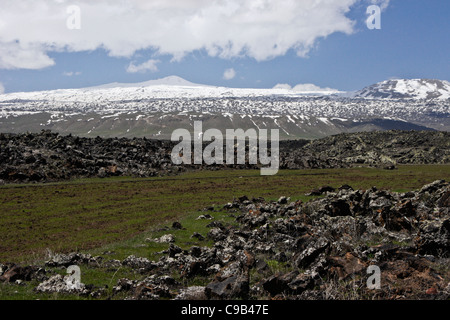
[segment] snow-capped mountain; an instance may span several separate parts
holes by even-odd
[[[357,92],[356,96],[360,97],[377,99],[381,98],[394,99],[413,99],[436,100],[446,100],[450,99],[450,82],[441,80],[429,79],[399,79],[395,80],[388,80],[367,87]]]
[[[144,82],[134,83],[121,83],[115,82],[107,84],[96,86],[85,88],[86,89],[99,89],[120,88],[126,88],[133,87],[140,88],[138,87],[161,86],[174,86],[191,87],[195,87],[204,86],[208,87],[210,86],[193,83],[177,76],[169,76],[164,78],[153,80],[149,80]]]
[[[131,84],[115,83],[88,88],[0,94],[0,132],[38,131],[46,129],[83,136],[142,136],[169,139],[174,129],[181,128],[191,129],[194,120],[202,120],[205,128],[217,128],[223,130],[230,128],[279,129],[282,139],[317,138],[342,132],[366,131],[392,129],[417,130],[431,128],[437,130],[450,131],[450,100],[448,96],[448,82],[436,80],[389,80],[366,88],[354,94],[328,89],[324,90],[313,85],[306,85],[293,87],[282,85],[269,89],[229,88],[196,84],[175,76]]]
[[[171,76],[160,79],[137,83],[112,83],[98,86],[76,89],[63,89],[43,91],[8,93],[0,96],[0,103],[10,101],[18,101],[16,100],[43,102],[50,101],[57,104],[68,103],[103,103],[125,101],[136,101],[148,99],[167,99],[190,98],[248,97],[281,96],[291,97],[304,96],[316,96],[329,95],[339,93],[337,90],[321,90],[320,88],[313,90],[308,87],[308,90],[300,90],[295,88],[277,87],[269,89],[235,88],[212,86],[193,83],[176,76]]]

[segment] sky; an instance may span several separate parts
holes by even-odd
[[[450,1],[434,0],[173,0],[77,0],[0,0],[0,93],[86,87],[115,82],[134,83],[175,75],[195,83],[240,88],[271,88],[275,86],[332,88],[344,91],[353,91],[378,82],[395,78],[426,78],[450,80]],[[381,10],[378,16],[367,8],[374,5]]]

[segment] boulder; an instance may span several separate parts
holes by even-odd
[[[49,293],[74,294],[87,295],[91,292],[84,284],[80,282],[76,283],[71,282],[69,276],[63,276],[58,274],[51,277],[47,280],[39,284],[35,289],[36,292],[41,293]]]
[[[174,297],[174,300],[206,300],[207,298],[205,292],[205,287],[203,286],[189,286],[191,287],[184,288],[180,290],[179,294]]]
[[[330,244],[325,238],[320,238],[315,241],[309,244],[308,247],[299,254],[295,256],[294,261],[295,265],[299,268],[306,268],[312,264],[320,254],[326,250]]]
[[[205,293],[208,299],[221,299],[219,300],[228,299],[247,299],[249,291],[249,281],[247,276],[243,275],[234,275],[219,281],[215,281],[208,284],[205,289]]]

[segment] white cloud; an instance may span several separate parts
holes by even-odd
[[[4,42],[2,41],[3,35],[1,32],[2,29],[0,25],[0,69],[14,69],[18,68],[23,69],[40,69],[54,65],[56,63],[51,58],[47,56],[45,46],[37,43],[30,43]]]
[[[290,85],[288,84],[278,84],[274,86],[273,89],[279,89],[290,90],[292,89]]]
[[[131,58],[136,51],[144,49],[153,49],[155,53],[171,55],[173,60],[180,60],[188,53],[198,50],[205,50],[209,55],[226,59],[245,56],[261,61],[283,55],[291,48],[300,56],[305,56],[315,44],[317,40],[336,32],[352,34],[355,23],[345,15],[355,3],[368,0],[329,0],[325,1],[307,0],[298,1],[282,0],[236,0],[220,1],[198,0],[131,0],[127,1],[111,0],[79,0],[75,3],[80,7],[81,29],[69,29],[66,22],[70,17],[66,10],[71,3],[67,1],[34,0],[2,0],[0,15],[0,68],[7,69],[21,68],[28,69],[38,69],[52,66],[55,62],[47,55],[52,52],[72,52],[90,50],[101,48],[106,50],[110,56]],[[379,0],[381,4],[387,0]]]
[[[325,91],[337,91],[336,89],[328,88],[329,87],[323,88],[313,84],[298,84],[292,88],[293,91],[302,92],[306,92]]]
[[[236,73],[234,69],[232,68],[230,68],[225,70],[223,75],[223,79],[228,80],[229,80],[233,79],[236,75]]]
[[[4,93],[5,89],[2,83],[0,81],[0,94]]]
[[[136,65],[132,62],[131,61],[126,70],[129,73],[134,73],[138,72],[143,73],[147,71],[153,72],[157,72],[158,70],[157,63],[161,62],[158,60],[151,59],[141,64]]]
[[[315,92],[334,91],[338,91],[337,89],[327,88],[329,87],[322,88],[316,85],[307,83],[308,84],[298,84],[293,87],[292,87],[288,84],[278,84],[273,87],[275,89],[280,89],[291,90],[295,92]]]
[[[380,6],[381,11],[382,10],[384,10],[388,7],[390,0],[369,0],[369,1],[371,4]]]

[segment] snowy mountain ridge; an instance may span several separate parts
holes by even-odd
[[[147,136],[167,139],[175,128],[190,128],[195,119],[204,120],[204,128],[279,128],[284,138],[315,138],[343,132],[350,132],[395,129],[410,130],[432,129],[450,132],[450,112],[449,85],[448,81],[416,79],[410,80],[388,80],[365,88],[357,92],[348,93],[310,85],[292,87],[283,85],[268,89],[231,88],[200,85],[174,76],[166,78],[131,84],[113,83],[101,86],[77,89],[63,89],[46,91],[9,93],[0,95],[0,132],[21,132],[29,130],[36,131],[47,129],[87,136]]]
[[[357,92],[356,96],[365,98],[378,99],[413,99],[420,100],[418,99],[431,100],[446,100],[450,99],[450,82],[442,80],[430,79],[394,79],[383,81],[367,87]]]

